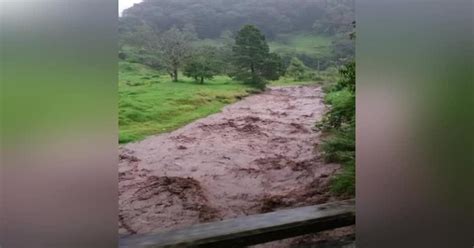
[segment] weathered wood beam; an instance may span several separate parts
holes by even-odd
[[[355,200],[342,201],[312,206],[283,210],[262,214],[247,216],[215,222],[199,224],[185,228],[153,234],[139,235],[133,235],[119,239],[119,248],[154,248],[177,247],[239,247],[256,244],[298,236],[355,224]]]

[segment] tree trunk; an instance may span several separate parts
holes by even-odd
[[[178,72],[177,68],[174,68],[173,71],[173,80],[174,82],[178,82]]]
[[[204,82],[204,77],[201,77],[200,82],[202,85]]]

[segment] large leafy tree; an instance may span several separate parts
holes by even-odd
[[[189,32],[182,31],[174,27],[162,34],[159,42],[161,51],[161,55],[163,62],[167,69],[174,82],[178,82],[178,70],[184,63],[191,53],[191,43],[195,35]]]
[[[204,79],[212,79],[219,71],[219,62],[217,58],[217,53],[215,48],[209,46],[205,46],[199,48],[194,51],[192,56],[186,64],[184,68],[184,74],[185,76],[194,78],[197,82],[204,83]]]
[[[178,71],[184,64],[191,54],[192,48],[192,42],[197,35],[192,31],[192,27],[188,28],[182,30],[174,27],[163,33],[159,33],[149,26],[144,24],[133,27],[129,32],[125,32],[121,34],[121,39],[119,45],[122,46],[126,44],[130,44],[134,47],[138,48],[154,60],[160,60],[158,61],[152,61],[152,64],[148,63],[143,63],[149,65],[156,64],[160,64],[161,67],[167,70],[173,81],[178,82]]]
[[[266,80],[277,80],[282,73],[282,62],[280,57],[274,53],[270,53],[268,45],[264,36],[259,29],[252,25],[246,25],[238,32],[235,38],[235,43],[232,49],[233,53],[233,58],[234,70],[232,74],[236,79],[241,80],[248,83],[252,83],[260,87],[264,87]]]

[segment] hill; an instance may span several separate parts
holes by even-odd
[[[242,0],[238,1],[230,0],[144,0],[143,2],[125,10],[119,21],[119,32],[121,37],[132,36],[136,33],[145,25],[149,27],[157,33],[162,33],[174,27],[194,33],[197,40],[196,44],[221,45],[222,41],[232,37],[244,24],[251,24],[257,26],[265,35],[272,49],[283,57],[286,62],[296,56],[308,66],[314,69],[324,69],[333,65],[339,65],[341,60],[346,60],[354,55],[354,44],[349,38],[349,32],[353,31],[354,13],[354,0],[296,0],[292,1],[284,0]]]

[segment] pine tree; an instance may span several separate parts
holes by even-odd
[[[266,80],[277,80],[282,73],[282,64],[281,59],[276,53],[270,53],[269,48],[264,35],[260,31],[259,29],[252,25],[245,25],[238,33],[235,38],[235,43],[233,47],[233,56],[234,72],[231,74],[237,79],[245,82],[254,84],[259,87],[263,88],[265,86]]]

